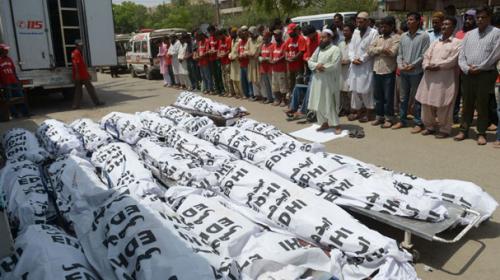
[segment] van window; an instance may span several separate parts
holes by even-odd
[[[333,19],[326,19],[325,21],[325,25],[330,26],[332,23],[333,25]]]
[[[310,25],[314,26],[317,30],[322,30],[323,26],[323,20],[313,20],[315,21],[311,21],[310,24]]]
[[[141,44],[142,42],[141,48],[141,52],[143,53],[147,53],[148,51],[148,45],[147,41],[142,41]]]
[[[132,51],[136,52],[140,52],[140,48],[141,42],[136,42],[138,41],[134,42],[133,47],[134,50]]]

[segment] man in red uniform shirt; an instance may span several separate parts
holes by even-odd
[[[72,108],[77,110],[80,106],[82,95],[82,88],[84,84],[95,106],[99,106],[104,105],[104,102],[100,102],[96,94],[95,89],[90,80],[90,75],[88,72],[87,67],[85,61],[81,52],[82,48],[82,40],[75,40],[75,46],[76,46],[71,55],[72,63],[72,74],[73,80],[75,84],[75,90],[73,104]]]
[[[272,64],[272,90],[274,94],[275,99],[273,105],[276,106],[281,105],[279,106],[286,107],[285,98],[289,90],[287,79],[287,70],[285,48],[285,44],[283,43],[282,34],[281,30],[278,29],[273,32],[275,41],[271,48],[271,59],[270,63]]]
[[[304,66],[303,55],[306,50],[306,40],[301,34],[300,29],[298,25],[294,23],[290,23],[287,28],[287,32],[289,36],[285,43],[285,47],[286,59],[288,65],[289,79],[289,92],[292,92],[296,82],[297,75],[302,75],[304,70]]]
[[[198,45],[197,52],[196,58],[197,57],[201,75],[203,83],[203,94],[209,94],[213,93],[213,82],[212,77],[209,66],[209,44],[208,40],[203,32],[199,31],[196,33],[197,47]]]
[[[210,35],[208,40],[209,44],[209,61],[210,69],[213,78],[215,90],[215,94],[220,95],[225,94],[225,90],[223,84],[221,66],[220,62],[217,55],[219,47],[220,42],[216,35],[216,30],[215,26],[211,25],[207,29]]]
[[[261,92],[262,90],[262,95],[266,97],[264,104],[273,103],[274,99],[271,85],[272,75],[272,65],[270,65],[272,48],[273,44],[271,43],[272,35],[269,31],[265,31],[263,37],[263,44],[261,45],[261,49],[259,57],[260,66],[259,69],[261,78],[260,82]]]
[[[242,26],[239,31],[240,40],[238,44],[238,58],[240,65],[240,81],[242,90],[244,95],[243,99],[247,99],[253,96],[253,89],[251,84],[248,79],[248,69],[249,59],[245,53],[245,46],[248,40],[249,35],[247,26]]]
[[[20,97],[24,96],[23,88],[17,77],[14,63],[10,57],[8,57],[8,51],[10,47],[4,44],[0,44],[0,88],[5,88],[5,93],[8,99],[12,97]],[[18,117],[17,110],[19,108],[22,114],[27,117],[31,116],[31,115],[26,104],[16,104],[10,107],[10,112],[13,117]]]
[[[230,36],[226,36],[225,30],[217,30],[216,33],[217,38],[219,41],[218,51],[217,56],[220,61],[225,92],[224,96],[228,97],[234,95],[234,89],[231,82],[230,77],[230,70],[231,66],[230,65],[231,61],[229,60],[228,56],[231,50],[232,40]]]

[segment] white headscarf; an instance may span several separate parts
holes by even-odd
[[[322,33],[325,33],[331,35],[329,36],[334,36],[334,34],[332,30],[327,28],[323,28]]]

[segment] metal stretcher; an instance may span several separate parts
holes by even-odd
[[[466,209],[457,205],[446,202],[444,204],[448,211],[448,218],[439,222],[429,222],[402,217],[365,209],[360,207],[347,207],[346,209],[353,212],[404,231],[404,238],[400,245],[412,253],[415,261],[418,259],[419,255],[412,242],[412,234],[429,241],[433,241],[445,243],[455,243],[462,239],[464,235],[474,227],[478,225],[482,215],[478,212],[470,209]],[[471,218],[471,222],[460,231],[455,237],[448,239],[438,236],[438,234],[456,225],[461,217],[464,217],[469,214]]]
[[[182,110],[194,116],[203,117],[205,117],[204,116],[209,118],[213,121],[216,126],[229,126],[233,125],[236,121],[238,119],[245,116],[249,115],[251,113],[246,112],[242,112],[238,115],[234,117],[230,118],[225,118],[221,116],[208,114],[206,113],[191,109],[185,108],[184,107],[172,104],[171,106]]]

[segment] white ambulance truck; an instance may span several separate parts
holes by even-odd
[[[67,95],[72,95],[71,53],[75,46],[74,43],[76,39],[81,39],[83,43],[83,53],[91,74],[96,79],[94,67],[116,65],[117,61],[111,0],[0,0],[0,42],[10,45],[9,55],[15,62],[18,76],[25,87],[48,89],[70,89],[63,92]]]

